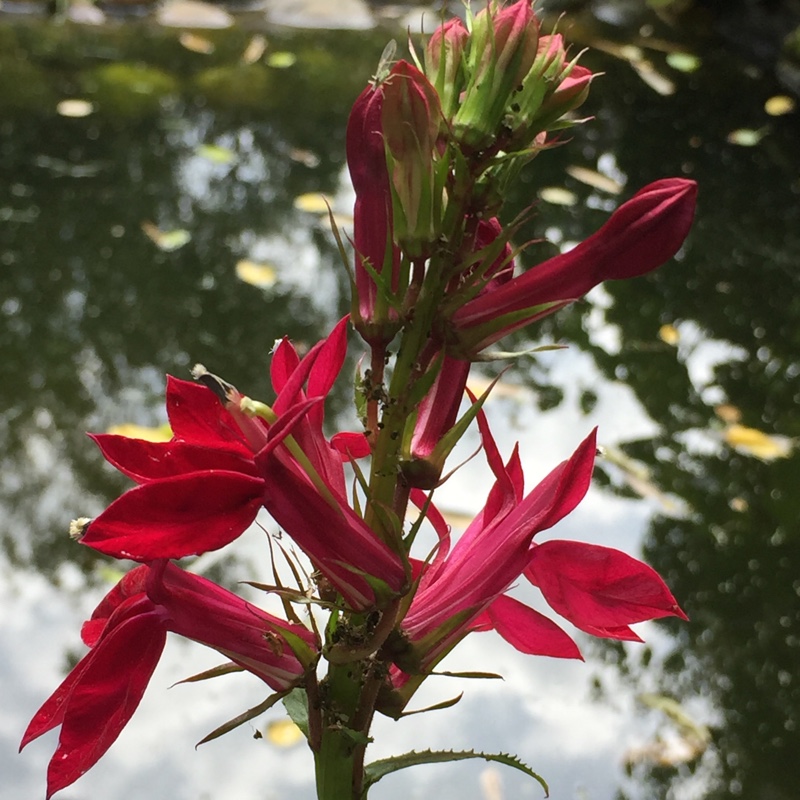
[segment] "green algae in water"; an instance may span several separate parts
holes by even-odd
[[[101,113],[127,119],[135,119],[157,114],[161,109],[164,101],[179,92],[180,87],[177,79],[159,69],[134,63],[123,62],[103,66],[85,74],[83,82],[85,91],[93,96],[99,107]]]

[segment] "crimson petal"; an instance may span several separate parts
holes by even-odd
[[[91,523],[80,541],[94,549],[114,557],[145,561],[163,558],[174,559],[218,549],[234,540],[254,521],[260,506],[264,483],[261,479],[235,472],[205,471],[168,478],[131,489],[114,502]]]
[[[549,605],[558,613],[581,629],[598,636],[617,639],[639,639],[627,626],[633,623],[669,616],[686,617],[659,575],[649,566],[618,550],[579,542],[554,540],[534,547],[525,574],[542,592]]]

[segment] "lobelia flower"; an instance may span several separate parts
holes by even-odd
[[[367,342],[376,344],[391,341],[400,326],[399,316],[386,295],[401,295],[400,278],[400,249],[394,244],[393,227],[392,193],[382,130],[382,114],[385,84],[376,82],[367,86],[355,101],[348,120],[346,132],[346,158],[356,197],[354,211],[355,283],[353,288],[351,316],[354,326]],[[385,286],[379,287],[372,273],[381,275]]]
[[[600,229],[570,251],[551,258],[500,286],[493,287],[458,307],[451,315],[451,332],[449,340],[453,352],[465,357],[473,357],[483,349],[508,334],[580,297],[604,280],[632,278],[654,270],[677,252],[688,233],[694,215],[697,187],[694,181],[670,177],[651,183],[618,208]]]
[[[400,60],[392,68],[382,87],[384,95],[382,106],[381,126],[391,180],[393,217],[393,237],[405,256],[415,259],[429,255],[429,249],[439,235],[442,187],[437,187],[435,164],[436,147],[440,126],[443,121],[438,95],[423,73],[406,61]]]
[[[485,506],[449,553],[439,554],[427,568],[421,568],[418,589],[401,624],[403,639],[394,643],[396,657],[390,675],[394,691],[384,699],[384,712],[396,716],[436,663],[470,632],[494,629],[522,653],[568,658],[582,658],[576,644],[554,621],[504,593],[522,573],[538,586],[553,609],[581,629],[598,636],[621,639],[639,639],[628,624],[671,615],[686,618],[660,577],[650,567],[616,550],[575,542],[552,541],[539,545],[532,542],[535,535],[551,527],[575,508],[588,490],[595,455],[595,431],[578,448],[569,460],[558,466],[526,496],[517,448],[504,465],[482,414],[478,417],[488,461],[496,477]],[[440,520],[438,527],[440,541],[446,544],[449,540]]]
[[[438,95],[443,115],[446,120],[450,120],[455,111],[463,85],[464,73],[462,56],[469,38],[469,32],[459,17],[454,17],[438,27],[427,42],[425,52],[425,70],[428,78],[434,86]]]
[[[274,405],[275,424],[245,415],[239,407],[242,397],[232,389],[227,407],[205,386],[169,378],[167,394],[168,415],[174,434],[171,442],[155,443],[106,434],[93,436],[108,461],[140,484],[124,494],[88,525],[80,541],[104,554],[141,561],[183,557],[218,549],[234,540],[251,525],[263,505],[354,608],[373,603],[376,590],[385,594],[397,591],[406,579],[402,560],[370,530],[347,504],[343,459],[364,454],[365,437],[345,434],[330,444],[322,434],[323,402],[340,370],[345,357],[347,317],[336,326],[331,334],[300,359],[287,340],[279,345],[272,366],[272,379],[278,395]],[[294,452],[285,446],[289,434],[294,438]],[[286,506],[288,497],[304,514]]]
[[[74,782],[102,757],[135,712],[162,653],[167,632],[174,632],[217,650],[238,665],[262,679],[271,689],[281,692],[292,688],[314,663],[318,649],[315,635],[304,627],[279,619],[206,579],[184,571],[166,560],[134,568],[106,595],[82,630],[82,639],[91,648],[31,720],[19,748],[56,727],[61,726],[58,746],[49,764],[47,778],[47,798]]]

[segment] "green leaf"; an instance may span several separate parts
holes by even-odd
[[[308,706],[307,694],[304,688],[297,687],[282,698],[284,706],[291,719],[301,730],[308,739],[309,733]]]
[[[214,730],[197,743],[196,747],[219,737],[263,713],[273,706],[277,701],[284,697],[285,692],[279,692],[269,696],[265,701],[235,717]]]
[[[428,751],[412,752],[373,762],[365,767],[365,783],[362,795],[362,800],[367,797],[368,790],[384,776],[404,768],[424,764],[443,763],[471,759],[481,759],[497,762],[516,769],[535,779],[542,786],[546,797],[549,797],[549,789],[547,784],[541,776],[534,772],[517,757],[510,754],[493,754],[471,751]]]

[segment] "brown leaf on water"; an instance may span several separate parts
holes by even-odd
[[[588,168],[574,165],[566,166],[565,171],[572,177],[580,182],[597,189],[616,195],[620,194],[624,186],[614,179],[595,170]]]

